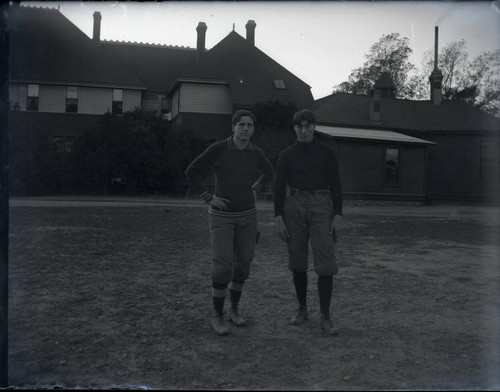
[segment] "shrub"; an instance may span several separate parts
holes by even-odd
[[[104,115],[99,126],[86,132],[79,138],[76,149],[78,153],[77,159],[80,163],[78,170],[81,179],[92,179],[102,183],[104,195],[110,192],[115,179],[120,179],[123,183],[122,187],[127,194],[138,193],[149,193],[168,190],[172,190],[177,179],[184,176],[184,171],[190,162],[205,146],[203,140],[195,137],[189,132],[182,130],[172,130],[171,124],[151,113],[145,113],[138,110],[125,113],[123,116]]]

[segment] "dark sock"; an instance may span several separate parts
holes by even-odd
[[[318,290],[320,306],[320,310],[321,314],[328,318],[329,318],[330,307],[332,292],[332,288],[333,276],[318,276]]]
[[[293,273],[293,280],[295,288],[297,299],[300,307],[305,307],[306,305],[307,293],[307,287],[308,281],[307,276],[307,272],[303,272],[299,273]]]
[[[213,305],[215,310],[219,315],[223,315],[223,313],[225,298],[223,297],[212,297],[213,301]]]
[[[232,279],[229,286],[230,298],[231,303],[231,307],[236,308],[237,308],[241,297],[244,284],[244,281],[237,281],[233,279]]]
[[[225,295],[221,295],[217,294],[219,295],[212,295],[213,303],[214,308],[217,313],[218,314],[222,316],[223,314],[224,305],[225,299]],[[212,292],[218,292],[226,290],[227,286],[227,284],[221,284],[214,282],[212,282]]]
[[[241,297],[242,293],[241,291],[233,290],[235,289],[230,289],[230,297],[231,305],[233,308],[237,308]]]

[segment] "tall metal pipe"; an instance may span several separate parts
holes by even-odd
[[[438,26],[435,26],[435,39],[434,58],[434,70],[437,70],[438,68],[438,30],[439,30]]]

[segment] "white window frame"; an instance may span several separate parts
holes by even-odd
[[[401,149],[397,147],[391,146],[387,146],[389,147],[384,147],[383,163],[382,182],[383,186],[393,187],[397,187],[401,186]],[[395,150],[397,153],[397,177],[396,175],[397,182],[390,182],[387,180],[386,171],[387,170],[388,154],[389,150]]]
[[[123,115],[123,89],[113,89],[112,104],[112,113],[116,115]],[[116,114],[114,109],[113,111],[113,107],[116,101],[117,102],[121,103],[121,112]]]
[[[78,113],[78,87],[74,86],[67,86],[66,95],[66,101],[65,112],[68,113]],[[76,99],[76,103],[77,107],[76,112],[68,112],[67,108],[68,106],[68,99]]]
[[[26,110],[29,111],[39,111],[39,84],[28,84],[27,89],[26,106]],[[37,101],[36,108],[37,109],[29,109],[30,105],[29,104],[31,98],[37,98],[36,103]]]

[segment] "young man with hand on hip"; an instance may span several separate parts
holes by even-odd
[[[213,252],[212,277],[212,297],[215,314],[212,320],[212,328],[217,335],[225,335],[229,333],[229,327],[223,315],[226,292],[228,285],[231,305],[227,312],[227,320],[238,326],[245,326],[246,322],[239,313],[238,307],[244,284],[250,273],[250,267],[254,254],[257,232],[256,196],[272,178],[274,173],[272,165],[261,150],[250,142],[256,123],[256,117],[249,110],[238,110],[233,114],[232,121],[233,134],[227,139],[213,144],[190,164],[186,171],[186,175],[194,189],[199,192],[200,196],[209,206],[209,227]],[[214,168],[216,179],[214,196],[208,193],[203,184],[203,173],[210,167]]]

